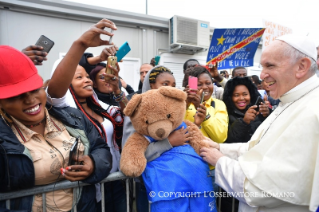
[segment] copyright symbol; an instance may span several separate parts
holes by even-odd
[[[149,194],[150,197],[155,197],[156,195],[157,194],[153,191],[152,190]]]

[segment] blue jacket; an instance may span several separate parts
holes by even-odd
[[[81,197],[77,204],[77,211],[96,211],[97,204],[95,198],[95,188],[94,184],[99,182],[108,175],[112,167],[112,159],[111,154],[107,145],[93,125],[85,116],[82,112],[76,109],[68,107],[64,108],[57,108],[53,107],[49,110],[49,114],[59,120],[64,124],[71,135],[76,136],[77,131],[81,136],[81,131],[85,132],[84,138],[89,141],[89,156],[93,159],[94,165],[94,172],[86,179],[82,182],[88,183],[93,185],[83,187],[81,194]],[[9,126],[0,117],[0,193],[4,192],[32,188],[35,183],[35,173],[32,158],[26,154],[25,146],[22,145]],[[33,200],[33,195],[10,200],[11,210],[31,211]],[[0,201],[0,211],[6,211],[5,206],[5,201]],[[10,180],[7,178],[10,174]]]

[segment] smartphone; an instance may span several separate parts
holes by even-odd
[[[40,46],[44,47],[43,48],[43,50],[41,51],[45,52],[49,53],[49,52],[54,45],[54,42],[45,36],[43,35],[42,34],[38,40],[35,45]]]
[[[80,137],[78,136],[72,146],[70,150],[69,157],[69,161],[68,165],[70,166],[71,165],[75,165],[76,163],[74,159],[75,158],[79,157],[78,156],[78,145]]]
[[[125,42],[119,49],[116,53],[117,59],[117,61],[121,61],[128,53],[129,51],[130,53],[131,49],[128,43],[129,42]]]
[[[155,66],[157,66],[158,65],[160,60],[160,56],[155,56]]]
[[[113,67],[113,68],[117,68],[116,64],[117,62],[117,57],[115,56],[109,56],[107,60],[107,62],[106,73],[110,74],[114,74],[112,69],[108,67],[110,66],[109,65]],[[108,81],[111,79],[109,77],[105,77],[105,80]]]
[[[257,108],[254,109],[258,112],[259,110],[259,105],[262,103],[264,103],[263,98],[262,100],[261,96],[258,96],[258,97],[254,105],[257,105]]]
[[[111,45],[113,36],[110,36],[109,41],[109,45]],[[110,33],[113,33],[113,29],[111,29]]]
[[[200,99],[200,104],[202,104],[204,100],[205,93],[206,92],[202,91],[201,100]]]
[[[189,89],[193,90],[197,90],[197,87],[198,81],[197,77],[191,76],[190,75],[188,81]],[[193,91],[191,92],[195,92],[197,91]]]

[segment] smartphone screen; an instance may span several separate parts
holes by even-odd
[[[190,75],[188,81],[189,89],[193,90],[197,90],[197,87],[198,81],[197,77],[191,76]]]

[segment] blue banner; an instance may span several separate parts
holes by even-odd
[[[207,59],[207,65],[212,64],[218,63],[218,69],[227,69],[234,68],[238,66],[248,67],[254,65],[254,56],[258,46],[261,38],[266,28],[240,28],[238,29],[215,29],[208,52]]]

